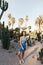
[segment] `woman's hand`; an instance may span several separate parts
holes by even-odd
[[[24,50],[23,46],[21,44],[22,50]]]
[[[24,50],[23,46],[22,49],[23,50]]]

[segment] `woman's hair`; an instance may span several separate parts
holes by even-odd
[[[26,35],[26,31],[22,31],[20,35],[20,37],[23,36],[23,32],[25,32],[25,37]]]

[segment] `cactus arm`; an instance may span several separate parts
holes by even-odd
[[[1,19],[4,12],[8,9],[8,5],[7,1],[3,2],[5,1],[3,0],[2,4],[3,3],[2,7],[1,4],[1,0],[0,1],[0,7],[2,10],[1,14],[0,15],[0,19]]]
[[[8,8],[8,4],[9,3],[5,2],[4,9],[5,12]]]
[[[3,10],[0,16],[0,20],[4,12]]]
[[[0,1],[0,8],[1,6],[1,0]]]
[[[5,0],[5,4],[2,5],[4,6],[0,8],[4,11],[6,11],[8,8],[8,4]],[[4,2],[3,1],[3,3],[4,3]]]

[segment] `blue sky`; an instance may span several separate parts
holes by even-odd
[[[6,26],[8,22],[7,14],[9,13],[13,14],[11,15],[16,18],[16,23],[15,21],[14,27],[18,26],[18,18],[23,17],[25,20],[25,16],[28,15],[29,17],[28,25],[32,27],[32,30],[36,29],[35,25],[35,21],[36,19],[39,15],[43,15],[43,0],[7,0],[9,4],[8,10],[4,13],[1,20],[2,23],[4,19],[5,23]]]

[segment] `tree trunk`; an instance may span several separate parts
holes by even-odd
[[[40,21],[39,24],[39,33],[41,28],[40,27]]]

